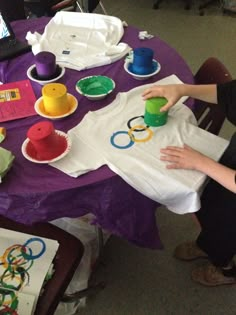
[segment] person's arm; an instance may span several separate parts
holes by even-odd
[[[223,84],[219,84],[217,87],[217,94],[218,104],[225,114],[227,119],[233,124],[236,125],[236,80],[234,80]]]
[[[174,105],[183,96],[187,96],[214,104],[216,104],[220,101],[222,107],[225,102],[226,112],[231,113],[228,116],[234,117],[236,107],[234,106],[236,97],[236,81],[232,81],[224,85],[208,84],[210,85],[190,85],[186,84],[164,85],[163,86],[159,85],[153,86],[145,90],[142,96],[144,100],[154,97],[165,97],[169,102],[161,108],[164,112]],[[162,157],[161,155],[161,160],[169,162],[166,168],[173,169],[192,169],[200,171],[204,173],[226,188],[236,193],[236,183],[235,181],[236,171],[226,167],[218,163],[206,156],[184,144],[184,147],[175,147],[171,146],[161,149]]]
[[[145,90],[142,96],[144,100],[154,97],[165,97],[168,101],[166,105],[162,107],[161,111],[166,111],[171,107],[183,96],[188,96],[193,98],[198,99],[211,103],[216,104],[217,102],[217,88],[215,84],[207,85],[198,85],[178,84],[172,85],[156,85]]]
[[[236,171],[227,167],[226,167],[186,145],[182,147],[169,146],[161,150],[162,155],[161,160],[169,162],[169,164],[167,164],[167,168],[172,169],[190,169],[197,170],[204,173],[223,186],[228,189],[235,193],[236,193]]]

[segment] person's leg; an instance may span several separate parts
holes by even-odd
[[[195,268],[192,272],[192,279],[195,281],[208,286],[213,286],[227,284],[236,284],[236,268],[233,262],[233,258],[236,252],[236,195],[214,182],[210,182],[205,192],[202,201],[202,209],[197,213],[197,217],[200,223],[202,229],[196,241],[197,247],[207,254],[210,263],[206,264],[203,266]]]
[[[190,242],[180,245],[176,248],[177,255],[174,255],[178,258],[188,260],[207,256],[211,263],[203,267],[198,268],[193,271],[192,276],[193,280],[206,285],[217,285],[235,283],[236,281],[236,269],[232,262],[233,257],[236,252],[236,195],[212,180],[211,180],[204,191],[201,200],[201,208],[196,214],[197,217],[201,226],[201,231],[196,241],[197,242]],[[232,139],[220,162],[220,163],[236,170],[236,134]]]
[[[211,180],[204,191],[201,200],[201,209],[196,214],[202,229],[196,243],[209,257],[212,263],[218,266],[223,266],[230,262],[236,252],[236,194],[226,189],[214,181]],[[236,168],[236,135],[234,135],[229,146],[222,157],[220,163],[234,169]]]

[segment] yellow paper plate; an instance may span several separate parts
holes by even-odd
[[[69,104],[69,111],[66,113],[62,115],[56,116],[50,115],[46,112],[45,111],[43,101],[43,97],[41,97],[35,102],[35,106],[34,106],[36,113],[45,118],[54,119],[60,119],[68,116],[74,113],[78,106],[78,102],[76,98],[72,95],[68,93],[67,92],[67,96]]]

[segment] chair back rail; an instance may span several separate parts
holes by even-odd
[[[212,104],[199,100],[195,100],[194,111],[195,116],[198,122],[199,127],[208,131],[214,134],[218,135],[223,124],[225,119],[225,115],[221,109],[217,104]],[[195,84],[222,84],[228,82],[232,80],[231,74],[225,66],[221,61],[214,57],[210,57],[203,63],[195,75]]]

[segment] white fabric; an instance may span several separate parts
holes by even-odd
[[[46,26],[43,34],[28,32],[26,38],[32,47],[33,54],[36,54],[41,51],[49,51],[55,54],[57,63],[65,67],[77,70],[81,70],[108,64],[120,59],[127,54],[131,47],[124,43],[119,43],[124,33],[122,22],[119,18],[111,16],[97,14],[61,11],[54,16]]]
[[[116,99],[109,105],[99,110],[87,114],[79,125],[69,131],[69,135],[72,140],[72,151],[60,161],[50,164],[71,176],[76,177],[89,171],[96,169],[105,164],[112,170],[118,174],[128,183],[140,192],[152,199],[166,206],[170,210],[180,214],[197,211],[200,207],[199,192],[207,176],[199,172],[188,170],[167,170],[165,162],[160,160],[160,149],[168,145],[181,146],[185,143],[216,160],[220,158],[229,142],[195,126],[196,121],[190,109],[182,103],[183,99],[170,110],[167,124],[161,127],[150,127],[154,134],[151,140],[143,143],[135,142],[129,149],[119,149],[110,144],[111,136],[118,131],[128,131],[127,121],[136,116],[143,115],[145,104],[141,97],[142,91],[151,85],[143,85],[132,90],[127,93],[119,93]],[[182,83],[176,76],[173,75],[157,82],[161,84]],[[147,131],[133,132],[134,136],[140,139],[147,136]],[[121,145],[129,143],[129,135],[120,135],[116,138],[124,141]],[[132,121],[132,126],[139,124],[144,125],[143,118],[138,118]]]

